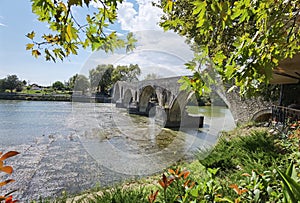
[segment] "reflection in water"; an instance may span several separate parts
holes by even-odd
[[[193,153],[200,148],[208,148],[214,145],[218,138],[219,131],[224,129],[225,125],[229,128],[233,127],[233,120],[229,111],[223,108],[219,107],[209,111],[199,110],[197,111],[205,114],[204,127],[200,132],[198,129],[185,129],[185,132],[163,128],[155,123],[154,119],[146,117],[134,115],[129,115],[125,109],[116,109],[113,104],[93,104],[93,106],[86,106],[86,104],[74,104],[73,109],[73,115],[77,133],[80,137],[86,149],[100,164],[117,172],[132,175],[142,175],[154,173],[182,159],[189,159],[193,157]]]
[[[221,130],[231,129],[234,125],[232,117],[228,109],[219,110],[225,113],[223,117],[210,117],[206,115],[204,121],[204,126],[199,132],[195,130],[189,130],[182,132],[164,128],[149,118],[135,115],[129,115],[125,109],[116,109],[113,104],[101,104],[53,102],[19,101],[0,101],[0,136],[1,140],[0,148],[7,150],[17,150],[21,152],[11,163],[17,169],[13,175],[16,182],[8,186],[7,191],[19,188],[18,192],[14,193],[17,199],[24,200],[41,197],[60,195],[62,191],[77,192],[93,187],[100,182],[102,186],[108,186],[129,177],[157,172],[179,160],[193,158],[193,152],[200,148],[214,145],[218,138],[217,133]]]
[[[187,106],[187,112],[191,114],[200,115],[202,115],[206,117],[215,117],[224,118],[226,113],[227,113],[228,109],[222,106]]]

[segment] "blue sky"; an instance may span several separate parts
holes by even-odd
[[[70,57],[63,62],[52,62],[46,61],[41,57],[37,59],[31,56],[30,52],[25,50],[25,45],[31,41],[24,35],[33,30],[39,33],[47,33],[47,25],[37,21],[35,16],[31,11],[31,4],[29,0],[18,1],[14,3],[10,0],[1,0],[0,7],[0,78],[4,78],[8,75],[16,74],[21,80],[25,80],[31,83],[37,83],[43,85],[50,85],[57,80],[62,81],[66,81],[72,76],[77,73],[87,73],[89,68],[93,68],[102,63],[125,64],[134,63],[138,63],[142,70],[143,75],[150,73],[154,73],[164,76],[164,74],[171,76],[183,74],[187,73],[183,64],[191,57],[191,53],[183,42],[184,39],[172,33],[163,33],[157,23],[162,12],[157,8],[152,7],[151,0],[125,0],[119,7],[118,22],[110,28],[116,30],[120,33],[131,32],[138,33],[138,37],[140,41],[136,52],[127,56],[123,53],[117,53],[113,55],[109,55],[101,53],[93,53],[89,50],[80,50],[78,55]],[[74,10],[75,14],[80,18],[80,13]],[[144,36],[148,36],[146,41]]]

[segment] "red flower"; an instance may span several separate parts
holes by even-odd
[[[5,199],[5,203],[14,203],[19,201],[17,200],[13,200],[12,194],[11,196],[10,196]]]

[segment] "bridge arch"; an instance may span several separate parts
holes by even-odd
[[[120,87],[119,83],[116,83],[114,86],[114,96],[113,94],[114,101],[118,101],[121,97]]]
[[[180,121],[182,117],[185,114],[186,106],[192,98],[194,96],[195,96],[194,92],[189,92],[189,93],[185,91],[181,91],[174,99],[170,105],[170,112],[169,110],[170,116],[170,120],[173,121]]]
[[[270,120],[272,116],[272,109],[270,108],[264,108],[260,110],[256,112],[255,112],[251,119],[252,120],[256,122],[266,122]]]
[[[142,112],[147,113],[148,107],[150,100],[156,100],[157,98],[157,96],[156,91],[154,87],[150,85],[146,86],[142,89],[140,94],[139,97],[139,110]]]
[[[129,103],[133,101],[133,95],[131,89],[127,89],[124,94],[123,101],[124,106],[127,107],[129,106]]]

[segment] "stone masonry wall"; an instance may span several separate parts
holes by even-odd
[[[230,104],[230,109],[236,124],[243,123],[251,120],[256,113],[265,109],[267,109],[271,108],[272,104],[273,103],[264,100],[260,97],[254,98],[249,98],[245,99],[241,98],[238,92],[239,91],[232,91],[228,93],[226,93],[226,97],[228,101]]]

